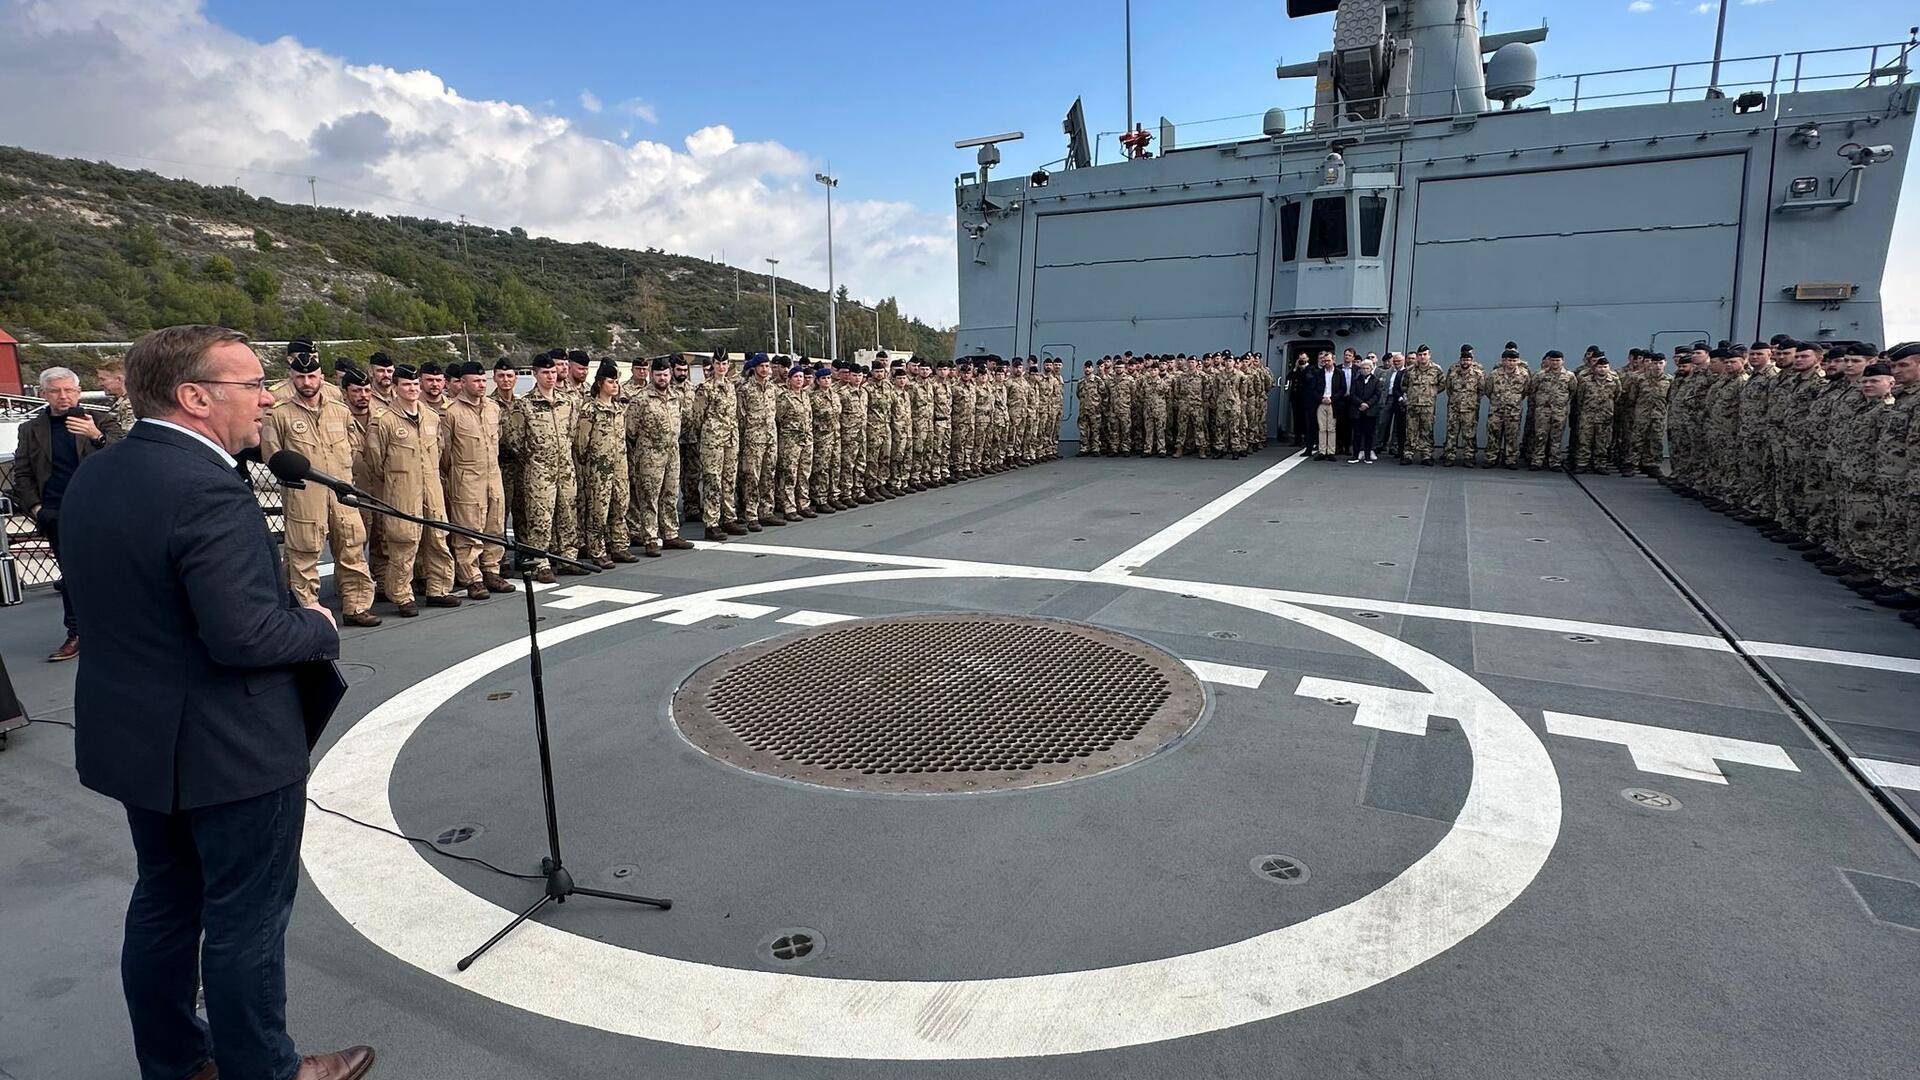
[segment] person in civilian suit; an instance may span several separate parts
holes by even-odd
[[[1337,420],[1345,411],[1347,384],[1345,374],[1334,366],[1332,352],[1323,350],[1319,355],[1318,366],[1309,370],[1304,379],[1307,400],[1314,405],[1317,434],[1314,457],[1319,460],[1331,460],[1337,452]]]
[[[1335,412],[1336,432],[1336,454],[1343,455],[1350,451],[1352,437],[1352,412],[1344,403],[1340,403]],[[1340,383],[1344,386],[1349,385],[1358,372],[1360,357],[1356,349],[1346,348],[1343,353],[1339,367]]]
[[[1350,382],[1347,399],[1353,427],[1353,456],[1348,463],[1370,463],[1377,460],[1375,442],[1378,420],[1383,410],[1385,401],[1385,387],[1380,376],[1374,372],[1374,362],[1370,359],[1361,359]]]
[[[1406,389],[1404,371],[1406,360],[1402,353],[1388,353],[1386,369],[1375,372],[1383,384],[1383,400],[1376,433],[1376,444],[1386,447],[1390,458],[1402,457],[1405,448],[1406,410]]]
[[[90,457],[67,491],[63,556],[74,606],[89,633],[89,650],[80,660],[74,699],[76,766],[82,785],[124,803],[138,872],[126,918],[120,971],[143,1080],[317,1080],[356,1080],[370,1069],[374,1052],[365,1046],[302,1059],[287,1034],[284,940],[296,888],[309,750],[307,708],[300,687],[313,662],[337,658],[340,643],[331,614],[316,602],[296,607],[282,579],[264,517],[234,457],[259,445],[263,412],[273,404],[260,361],[238,332],[211,326],[176,326],[143,336],[125,357],[128,391],[139,420],[125,439]],[[196,1015],[196,990],[204,984],[205,1020]]]

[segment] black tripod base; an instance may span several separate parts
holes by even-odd
[[[456,963],[456,970],[464,972],[482,955],[503,939],[516,927],[550,903],[564,903],[569,896],[577,895],[622,902],[652,906],[662,910],[671,910],[672,900],[615,893],[575,886],[569,872],[550,857],[543,857],[541,867],[545,880],[545,892],[540,898],[470,954]]]

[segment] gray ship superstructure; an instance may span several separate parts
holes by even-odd
[[[1335,48],[1277,75],[1315,79],[1316,103],[1300,111],[1268,110],[1261,138],[1182,147],[1172,124],[1160,124],[1158,153],[1089,167],[1076,103],[1067,169],[981,182],[1000,147],[981,147],[982,172],[962,175],[956,188],[960,314],[958,352],[1096,357],[1109,352],[1251,350],[1276,359],[1317,343],[1374,351],[1516,340],[1527,350],[1670,346],[1699,338],[1747,340],[1782,332],[1813,340],[1881,339],[1880,286],[1919,94],[1906,78],[1912,43],[1535,79],[1534,44],[1546,40],[1546,27],[1483,36],[1474,0],[1292,0],[1290,15],[1335,12]],[[1525,105],[1550,83],[1549,104]]]

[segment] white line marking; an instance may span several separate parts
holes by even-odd
[[[1723,784],[1729,783],[1715,759],[1793,772],[1800,771],[1781,746],[1606,719],[1548,711],[1544,713],[1546,731],[1560,735],[1625,745],[1637,769],[1641,771]]]
[[[1233,665],[1186,659],[1182,658],[1182,662],[1201,680],[1217,684],[1249,688],[1259,688],[1269,672],[1262,669],[1241,667]]]
[[[1437,709],[1435,695],[1421,691],[1410,691],[1308,676],[1302,678],[1295,692],[1296,696],[1316,698],[1347,698],[1358,704],[1354,725],[1413,735],[1425,735],[1428,730],[1428,719]]]
[[[811,627],[827,625],[840,622],[856,620],[860,617],[856,616],[809,610],[799,610],[778,618],[779,623]]]
[[[732,617],[744,619],[756,619],[774,612],[778,608],[762,605],[713,600],[692,600],[681,604],[676,602],[675,609],[659,617],[656,621],[673,625],[690,625],[712,617]]]
[[[660,594],[650,592],[590,585],[572,585],[554,590],[551,595],[562,598],[549,601],[546,606],[553,609],[572,610],[598,603],[629,605],[656,599]]]
[[[1777,643],[1742,641],[1741,646],[1754,656],[1805,661],[1884,670],[1912,674],[1920,674],[1920,659],[1826,649]]]
[[[1852,763],[1864,773],[1871,781],[1880,786],[1920,792],[1920,765],[1909,764],[1875,759],[1853,758]]]
[[[1226,513],[1308,459],[1303,451],[1277,463],[1113,558],[1096,569],[1095,574],[1129,574],[1162,554],[1198,530]]]
[[[1381,888],[1342,905],[1234,943],[1111,967],[960,981],[837,978],[708,964],[628,949],[535,921],[525,922],[457,985],[519,1009],[606,1031],[715,1049],[828,1058],[942,1060],[1062,1055],[1183,1038],[1271,1018],[1356,993],[1421,965],[1482,929],[1528,889],[1554,848],[1561,823],[1560,782],[1543,744],[1517,714],[1471,676],[1414,647],[1355,623],[1227,585],[1123,579],[1130,587],[1200,596],[1308,626],[1385,660],[1450,704],[1473,751],[1473,778],[1451,829],[1427,852]],[[448,879],[407,841],[375,834],[325,814],[308,821],[302,857],[317,889],[369,942],[423,971],[453,980],[452,961],[512,914]],[[389,788],[394,764],[411,736],[443,702],[487,673],[526,657],[528,643],[518,639],[457,663],[384,701],[351,727],[321,760],[309,784],[313,797],[362,820],[397,829]],[[730,586],[588,616],[541,635],[547,648],[605,628],[703,603],[868,582],[955,579],[983,576],[967,570],[922,568],[831,574]],[[1001,566],[990,577],[1088,581],[1086,572]]]

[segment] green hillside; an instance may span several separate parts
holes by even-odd
[[[705,260],[662,252],[530,238],[525,232],[284,203],[143,172],[0,147],[0,326],[25,342],[123,341],[156,327],[188,322],[225,324],[260,338],[375,339],[467,332],[478,356],[500,349],[519,355],[558,345],[629,357],[726,345],[761,350],[771,344],[768,277]],[[954,334],[902,315],[892,298],[880,304],[880,334],[886,347],[949,356]],[[817,324],[810,353],[825,354],[826,294],[782,278],[779,302],[796,304],[794,325]],[[842,351],[871,345],[872,309],[842,302]],[[29,348],[29,360],[90,367],[88,354]]]

